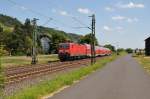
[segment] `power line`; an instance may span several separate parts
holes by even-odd
[[[44,26],[48,24],[52,19],[47,19],[49,20],[45,20],[47,21],[41,25]]]
[[[88,27],[86,24],[81,21],[76,17],[72,16],[71,18],[75,21],[82,25],[86,27]]]
[[[18,6],[20,9],[24,9],[25,10],[30,11],[30,12],[43,17],[47,18],[51,18],[52,20],[52,18],[45,15],[34,10],[33,9],[27,8],[20,4],[12,0],[6,0],[8,1],[14,5]]]
[[[55,19],[45,15],[34,10],[29,8],[27,8],[12,0],[6,0],[8,1],[14,5],[18,6],[19,8],[24,9],[31,12],[32,13],[33,13],[37,15],[42,16],[48,19],[45,23],[42,24],[45,25],[49,23],[51,21],[53,21],[61,24],[66,27],[67,26],[69,28],[73,28],[73,27],[69,25]]]

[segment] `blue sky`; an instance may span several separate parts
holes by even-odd
[[[95,13],[96,17],[96,36],[98,40],[101,45],[108,44],[119,45],[119,47],[127,48],[131,47],[132,48],[144,48],[144,41],[149,35],[150,37],[150,12],[149,14],[150,8],[150,0],[0,0],[0,13],[15,17],[22,21],[23,23],[26,18],[34,18],[34,17],[39,19],[38,24],[39,25],[44,25],[48,27],[51,27],[66,31],[67,32],[71,33],[75,33],[84,35],[91,32],[89,31],[91,30],[84,28],[80,29],[74,28],[77,27],[81,27],[90,26],[91,18],[87,17],[90,15],[94,13]],[[77,20],[73,19],[73,17],[78,18],[84,25],[78,22]],[[53,20],[49,21],[48,22],[49,18],[53,18]],[[17,4],[12,3],[11,1],[17,2],[15,3]]]

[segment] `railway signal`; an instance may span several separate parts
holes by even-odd
[[[32,20],[33,28],[32,41],[33,42],[32,47],[32,60],[31,64],[36,64],[38,62],[37,55],[37,28],[36,21],[39,20],[35,18]]]

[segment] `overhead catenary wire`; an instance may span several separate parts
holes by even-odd
[[[15,5],[21,9],[26,10],[32,13],[46,18],[52,19],[54,19],[50,17],[43,14],[32,9],[26,7],[12,0],[6,0],[9,2],[13,4],[14,5]]]
[[[16,6],[20,8],[28,11],[32,13],[46,18],[47,19],[45,23],[41,24],[44,25],[48,24],[50,21],[58,22],[56,23],[62,24],[62,26],[74,29],[73,27],[69,25],[64,23],[61,21],[60,21],[48,16],[41,13],[29,8],[27,8],[24,6],[12,0],[7,0],[7,1]]]
[[[76,17],[75,16],[71,16],[72,19],[77,22],[83,26],[88,27],[88,26]]]
[[[76,29],[87,28],[91,30],[92,29],[88,26],[82,21],[77,17],[72,15],[73,14],[68,14],[67,16],[72,18],[70,19],[72,19],[81,25],[83,26],[79,27],[70,27]],[[52,5],[55,5],[56,8],[58,5],[56,3],[52,2],[49,2],[54,4]],[[51,0],[47,0],[49,1]],[[61,6],[59,6],[59,7],[60,7]]]

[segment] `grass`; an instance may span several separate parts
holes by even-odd
[[[142,55],[138,55],[134,58],[137,60],[138,60],[138,61],[143,67],[146,71],[150,73],[150,57],[147,57]]]
[[[3,57],[2,58],[2,66],[5,68],[14,66],[18,66],[31,64],[31,59],[32,61],[31,57],[21,56],[5,56]],[[53,61],[58,60],[57,55],[53,54],[54,55],[39,55],[38,58],[38,63],[41,64],[48,63],[49,61]]]
[[[108,57],[103,58],[98,61],[92,66],[83,67],[77,70],[71,71],[73,72],[66,73],[62,75],[59,75],[55,78],[51,80],[41,82],[40,84],[32,86],[32,87],[24,89],[18,93],[17,93],[12,96],[7,96],[6,99],[39,99],[43,96],[54,92],[65,86],[70,85],[72,85],[74,82],[75,81],[79,80],[85,76],[86,76],[94,71],[97,71],[95,70],[100,69],[106,65],[104,64],[106,64],[116,59],[119,56],[113,55]]]
[[[1,47],[0,50],[0,97],[4,96],[3,95],[4,82],[4,78],[3,69],[1,63]]]

